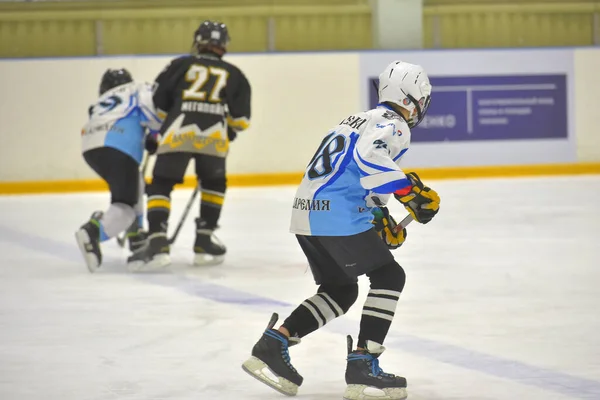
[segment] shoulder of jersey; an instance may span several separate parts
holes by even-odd
[[[222,59],[221,60],[221,61],[226,68],[228,69],[230,73],[232,72],[235,74],[244,75],[240,68],[226,60]]]
[[[167,64],[163,70],[163,72],[169,69],[177,68],[182,65],[188,63],[193,63],[195,59],[196,58],[192,55],[183,55],[178,57],[171,60],[169,64]]]
[[[142,90],[147,90],[152,91],[153,85],[153,83],[147,82],[137,82],[136,84],[136,88],[141,91]]]
[[[182,63],[186,61],[191,61],[195,60],[195,56],[190,54],[185,54],[173,59],[172,59],[171,63]]]
[[[395,125],[397,131],[401,133],[409,133],[409,128],[405,120],[399,114],[395,112],[382,107],[378,107],[369,111],[370,117],[370,123],[376,128],[382,128],[391,124]]]
[[[130,82],[115,87],[108,90],[100,96],[100,99],[110,97],[114,95],[134,92],[138,87],[138,84],[135,82]]]

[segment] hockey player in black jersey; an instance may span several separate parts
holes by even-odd
[[[170,196],[175,184],[182,183],[189,161],[195,159],[195,170],[201,191],[200,216],[196,220],[196,237],[194,245],[194,264],[199,265],[217,264],[223,261],[226,249],[223,245],[213,240],[213,232],[217,228],[226,190],[226,159],[230,142],[236,138],[237,133],[249,127],[251,112],[251,87],[243,72],[235,66],[222,59],[230,39],[226,25],[218,22],[204,21],[194,33],[192,54],[174,59],[156,78],[153,99],[159,114],[165,118],[151,183],[148,187],[147,217],[149,225],[149,241],[148,252],[145,256],[149,268],[170,265],[170,249],[167,237],[167,229],[171,203]]]

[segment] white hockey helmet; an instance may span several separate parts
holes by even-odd
[[[407,122],[410,128],[417,126],[423,119],[426,113],[430,103],[432,87],[429,81],[427,74],[421,66],[404,62],[400,60],[396,60],[389,64],[379,77],[379,85],[378,89],[379,103],[390,102],[399,106],[409,111],[410,115]]]

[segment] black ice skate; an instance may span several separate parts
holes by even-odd
[[[148,243],[145,251],[141,253],[138,257],[142,259],[145,263],[144,265],[138,268],[139,269],[149,270],[162,268],[171,264],[170,253],[170,248],[166,233],[161,232],[151,234],[148,238]]]
[[[139,250],[147,246],[147,234],[139,224],[136,219],[126,231],[126,238],[128,241],[129,246],[129,250],[133,253],[139,252]]]
[[[215,227],[209,226],[204,220],[199,218],[196,221],[197,228],[196,233],[196,238],[194,246],[194,251],[195,255],[194,260],[194,265],[203,266],[221,264],[224,260],[224,256],[226,252],[226,248],[220,243],[213,242],[213,237],[218,240],[214,234]]]
[[[377,343],[371,341],[367,341],[367,349],[364,351],[352,351],[352,338],[348,335],[348,348],[347,367],[345,377],[347,387],[344,396],[344,400],[401,400],[407,398],[407,383],[404,377],[397,376],[383,372],[379,365],[378,357],[383,353],[385,347]]]
[[[136,220],[128,230],[126,236],[129,243],[129,248],[132,253],[127,260],[128,268],[133,271],[136,271],[142,268],[148,260],[149,262],[147,248],[148,248],[148,234],[140,227],[139,227]]]
[[[76,241],[87,265],[89,271],[93,273],[99,268],[102,262],[102,256],[100,248],[100,220],[103,215],[101,211],[95,211],[92,215],[89,221],[80,227],[80,228],[75,234]]]
[[[293,396],[297,394],[298,388],[303,383],[303,378],[291,364],[288,347],[299,342],[297,338],[289,339],[273,328],[279,316],[274,313],[265,332],[252,349],[252,356],[243,363],[242,367],[247,373],[281,393],[289,396]]]

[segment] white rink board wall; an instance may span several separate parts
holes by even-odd
[[[326,131],[349,114],[363,109],[369,105],[369,77],[376,76],[391,60],[400,59],[423,64],[434,80],[441,82],[445,92],[437,92],[434,84],[431,117],[426,127],[413,130],[414,143],[407,155],[406,165],[420,167],[498,165],[590,161],[600,161],[600,139],[593,122],[596,117],[597,94],[600,90],[600,80],[595,72],[600,64],[600,49],[529,49],[520,50],[417,51],[249,54],[228,55],[227,59],[240,67],[249,78],[253,89],[252,124],[231,146],[228,168],[230,174],[299,172],[303,170]],[[126,56],[81,58],[0,60],[0,136],[0,181],[28,181],[94,179],[95,175],[83,162],[80,152],[80,131],[86,119],[88,106],[95,100],[101,75],[108,68],[127,67],[137,80],[152,81],[174,56]],[[557,124],[565,128],[549,134],[536,123],[556,113],[547,109],[558,109]],[[490,129],[480,130],[479,121],[501,121]],[[503,120],[511,137],[494,137],[501,131]],[[469,121],[468,134],[459,131],[463,119]],[[456,110],[445,114],[444,107],[459,105]],[[558,98],[562,90],[566,99],[563,105]],[[502,116],[489,115],[497,112],[511,114]],[[470,115],[462,115],[468,107]]]
[[[80,151],[80,131],[86,120],[88,107],[97,97],[100,78],[106,69],[123,67],[129,69],[135,79],[152,81],[173,57],[149,57],[136,56],[37,60],[0,60],[0,113],[2,144],[0,151],[0,181],[24,181],[90,179],[97,177],[82,159]],[[228,161],[228,173],[300,172],[314,152],[320,136],[349,113],[359,111],[358,53],[323,54],[299,53],[267,55],[261,54],[230,56],[226,57],[243,70],[251,82],[253,92],[251,128],[239,135],[239,139],[232,144]]]
[[[579,49],[575,51],[575,82],[576,104],[574,115],[576,126],[578,160],[592,162],[600,160],[600,49],[588,48],[586,49]]]

